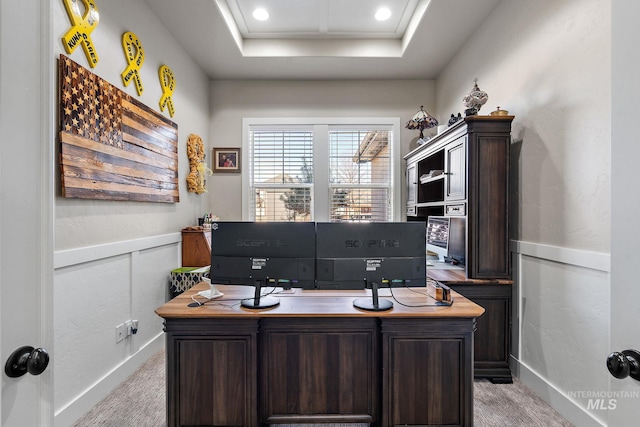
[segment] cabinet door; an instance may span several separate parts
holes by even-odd
[[[469,277],[476,279],[511,278],[509,243],[509,185],[510,139],[509,134],[476,132],[468,141],[469,161],[468,198],[468,252],[467,273]]]
[[[311,423],[329,420],[344,423],[373,423],[378,417],[378,387],[377,328],[376,319],[304,319],[287,318],[283,319],[264,319],[261,331],[261,365],[262,391],[261,395],[262,421],[269,424],[288,424]]]
[[[445,186],[446,188],[445,200],[463,200],[466,196],[466,149],[465,138],[463,137],[452,142],[445,147],[445,172],[447,173]]]
[[[255,425],[256,403],[255,369],[251,366],[251,342],[244,337],[194,338],[177,339],[176,346],[177,361],[174,369],[178,372],[174,383],[177,413],[168,425],[183,426],[246,426]]]
[[[415,205],[417,202],[417,188],[418,184],[417,169],[417,163],[411,163],[407,165],[406,177],[407,175],[407,187],[408,191],[407,198],[407,213],[408,215],[412,207],[415,215]]]
[[[195,317],[191,318],[165,318],[167,373],[167,427],[212,427],[216,426],[235,427],[258,427],[257,383],[257,351],[258,319],[211,319]]]
[[[383,353],[383,426],[398,426],[403,425],[418,426],[473,426],[473,371],[472,367],[473,319],[440,319],[430,318],[417,320],[411,319],[382,319]]]
[[[511,285],[504,284],[498,285],[477,284],[463,285],[452,285],[451,288],[484,308],[486,312],[477,321],[477,327],[474,337],[474,369],[475,378],[488,378],[495,383],[512,383],[512,378],[509,363],[510,354],[511,320]]]

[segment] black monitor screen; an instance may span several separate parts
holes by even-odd
[[[427,237],[426,246],[427,250],[436,254],[440,262],[444,262],[449,255],[449,242],[450,218],[442,216],[429,216],[427,222],[426,233]]]
[[[429,216],[427,224],[427,243],[447,250],[449,243],[449,236],[450,218],[438,216]]]
[[[393,222],[391,223],[317,223],[317,288],[322,289],[362,289],[364,285],[370,286],[372,282],[378,282],[378,286],[384,287],[399,286],[426,286],[425,231],[424,222]]]
[[[315,224],[307,222],[294,223],[290,222],[217,222],[212,224],[211,237],[211,266],[210,275],[213,283],[255,285],[259,282],[264,286],[275,285],[283,287],[296,287],[310,289],[315,288]]]

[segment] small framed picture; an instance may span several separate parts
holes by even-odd
[[[241,172],[240,162],[241,158],[240,153],[241,148],[213,148],[212,164],[212,169],[214,173],[218,172],[235,173]]]

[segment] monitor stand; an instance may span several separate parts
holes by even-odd
[[[359,298],[353,301],[353,305],[354,307],[369,311],[384,311],[389,310],[393,307],[393,303],[391,301],[383,299],[379,299],[378,290],[378,286],[377,282],[371,281],[372,298]],[[365,280],[365,288],[368,288],[369,281]]]
[[[263,309],[273,307],[279,305],[280,302],[278,298],[273,297],[269,296],[262,296],[261,291],[263,287],[263,280],[258,280],[255,285],[255,290],[254,297],[252,298],[243,299],[241,302],[241,306],[246,308],[253,309]]]
[[[446,264],[446,260],[443,254],[439,253],[437,254],[438,258],[436,259],[432,258],[428,255],[426,261],[426,266],[429,267],[434,267],[442,264]]]

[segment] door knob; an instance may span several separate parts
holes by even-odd
[[[28,372],[33,375],[39,375],[45,370],[49,362],[49,356],[46,350],[42,348],[36,348],[29,346],[24,346],[15,350],[8,358],[5,365],[5,371],[6,375],[12,378],[20,377]]]
[[[629,376],[636,380],[640,381],[640,353],[636,350],[624,350],[621,352],[612,352],[607,358],[607,367],[610,373],[616,378],[623,379]]]

